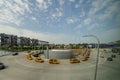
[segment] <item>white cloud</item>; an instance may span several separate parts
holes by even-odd
[[[108,6],[108,4],[113,0],[96,0],[92,2],[92,7],[89,13],[89,16],[93,16],[94,15],[99,11],[103,9]]]
[[[48,4],[51,5],[52,5],[52,1],[50,0],[48,0]]]
[[[90,30],[96,29],[100,27],[101,26],[97,23],[93,23],[93,24],[88,26],[87,29]]]
[[[87,25],[85,24],[90,24],[91,20],[92,19],[88,18],[84,20],[84,24]]]
[[[60,9],[56,8],[56,12],[51,15],[54,17],[61,17],[62,15],[62,11]]]
[[[120,36],[119,38],[120,34],[119,36],[120,28],[120,27],[116,27],[118,28],[111,29],[101,33],[100,36],[99,36],[101,41],[104,42],[109,42],[113,41],[120,40]]]
[[[106,8],[104,12],[105,13],[100,14],[97,16],[95,16],[99,19],[104,21],[105,20],[113,19],[113,15],[116,15],[118,17],[120,14],[120,7],[119,9],[120,2],[116,2],[112,3],[112,5]]]
[[[68,0],[71,2],[75,2],[75,0]]]
[[[95,24],[89,25],[90,26],[86,29],[91,30],[93,30],[95,28],[99,28],[101,26],[107,25],[106,20],[108,22],[113,20],[114,18],[115,23],[118,23],[115,25],[119,25],[120,18],[118,18],[120,14],[120,7],[119,9],[120,5],[120,1],[105,0],[97,0],[92,2],[92,6],[88,14],[89,18],[91,18],[91,22],[93,20],[97,20],[98,23],[93,23]]]
[[[61,7],[64,3],[64,0],[58,0]]]
[[[102,1],[101,0],[97,0],[92,2],[92,7],[89,13],[89,16],[92,16],[93,15],[103,7],[105,6],[102,6]]]
[[[72,19],[67,19],[67,23],[70,24],[70,23],[74,23],[74,20]]]
[[[74,29],[76,29],[74,30],[81,29],[83,27],[82,24],[77,25]]]
[[[120,25],[120,13],[118,16],[117,14],[116,21],[118,24],[119,27]]]
[[[46,0],[37,0],[38,5],[36,5],[40,8],[38,9],[45,10],[46,11],[51,4],[52,6],[52,1],[50,0],[44,1]]]
[[[62,16],[62,12],[56,12],[58,13],[55,13],[51,16],[55,17],[59,17]]]
[[[37,0],[37,1],[39,4],[43,4],[44,2],[44,0]]]
[[[79,3],[82,4],[83,0],[79,0]]]
[[[10,11],[6,9],[4,10],[0,10],[0,21],[1,25],[3,23],[13,23],[17,25],[18,25],[22,22],[19,20],[21,19],[17,20],[17,16],[15,15]]]
[[[92,6],[89,12],[89,17],[93,17],[96,15],[97,19],[98,18],[103,20],[108,18],[111,17],[111,16],[116,14],[116,13],[120,14],[120,10],[119,6],[120,8],[119,4],[120,6],[120,1],[106,0],[95,0],[97,1],[93,1],[91,6]],[[96,12],[99,12],[99,11],[102,12],[103,10],[103,13],[98,13]],[[97,14],[98,15],[95,14],[97,13]]]
[[[27,0],[22,1],[22,0],[14,0],[12,3],[11,1],[7,1],[5,3],[7,3],[5,5],[7,4],[7,6],[10,10],[13,10],[15,13],[21,13],[22,15],[25,11],[28,11],[29,13],[31,13],[31,11],[29,7],[29,1]],[[15,4],[13,5],[13,3]],[[14,2],[15,2],[15,3]],[[22,13],[21,13],[22,12]]]
[[[75,17],[68,17],[66,20],[68,24],[71,24],[76,22],[80,20],[79,19]]]
[[[82,4],[84,0],[79,0],[79,2],[75,4],[75,8],[82,8]],[[72,1],[75,2],[75,0]]]
[[[76,3],[75,8],[79,8],[80,6],[81,5],[77,4]]]
[[[1,0],[0,3],[0,23],[3,24],[7,23],[11,23],[15,24],[19,26],[21,23],[22,18],[21,15],[24,15],[25,11],[29,11],[27,12],[31,13],[31,11],[29,7],[29,2],[27,0],[21,1],[23,0],[15,0],[11,1],[7,0]]]
[[[80,17],[84,17],[86,13],[85,12],[83,9],[83,7],[79,17],[82,18]]]
[[[0,0],[0,5],[3,5],[4,4],[3,0]]]
[[[32,20],[36,21],[37,20],[36,17],[32,17]]]
[[[101,27],[106,25],[107,27],[107,24],[113,20],[114,18],[115,25],[118,26],[120,25],[119,23],[120,19],[119,17],[120,15],[120,7],[119,9],[120,5],[120,1],[105,0],[97,0],[93,2],[92,3],[92,8],[90,10],[89,14],[88,14],[91,19],[91,20],[95,21],[93,20],[97,20],[98,23],[96,25],[96,23],[92,25],[91,25],[86,29],[91,30],[93,30],[95,28],[99,28],[101,25]],[[98,25],[99,23],[99,27]]]

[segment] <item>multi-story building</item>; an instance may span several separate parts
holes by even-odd
[[[31,39],[31,46],[38,46],[39,44],[39,40],[37,39]]]
[[[18,36],[17,41],[18,46],[30,46],[30,38],[23,37],[19,37]]]
[[[1,35],[0,37],[0,47],[1,45]]]
[[[9,45],[13,46],[17,46],[17,36],[15,35],[11,35],[11,44]]]
[[[0,34],[1,38],[1,46],[6,45],[10,45],[11,43],[11,35],[7,35],[7,34],[2,33]]]
[[[17,37],[17,46],[21,46],[21,38],[19,37]]]
[[[10,35],[2,33],[0,33],[0,45],[2,46],[6,45],[4,46],[8,45],[6,46],[36,46],[49,44],[49,42],[36,39],[32,39],[25,37],[18,37],[15,35]]]

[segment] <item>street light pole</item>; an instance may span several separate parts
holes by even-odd
[[[97,49],[97,58],[95,71],[94,80],[96,80],[97,76],[98,65],[99,59],[99,49],[100,41],[98,37],[94,35],[86,35],[82,37],[94,37],[97,41],[98,42]]]

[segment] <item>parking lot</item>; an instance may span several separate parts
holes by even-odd
[[[81,61],[81,63],[71,64],[70,63],[68,59],[63,59],[59,60],[60,62],[60,64],[49,64],[47,59],[44,59],[46,61],[43,63],[38,63],[33,60],[27,60],[25,57],[26,52],[22,52],[18,54],[20,55],[14,56],[10,55],[2,56],[0,58],[0,62],[2,62],[6,65],[6,69],[0,70],[0,80],[93,80],[94,78],[95,69],[96,59],[96,50],[93,50],[88,61]],[[100,55],[104,56],[104,58],[99,57],[99,64],[98,69],[97,80],[120,80],[120,55],[119,55],[116,53],[111,53],[108,49],[106,52],[102,50],[100,50]],[[113,58],[113,61],[107,61],[107,57],[111,56],[111,54],[115,54],[116,56],[116,58]],[[8,53],[5,54],[9,54],[9,51]],[[44,58],[44,56],[42,57]]]

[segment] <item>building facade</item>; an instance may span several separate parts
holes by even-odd
[[[19,37],[16,35],[11,35],[3,33],[0,33],[0,45],[3,46],[7,45],[8,46],[36,46],[49,44],[49,42],[36,39],[31,39],[27,37]]]

